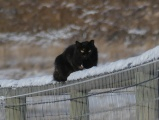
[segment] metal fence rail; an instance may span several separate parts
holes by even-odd
[[[0,96],[3,96],[4,99],[0,98],[0,120],[117,120],[154,120],[158,119],[158,75],[159,61],[156,60],[131,68],[107,74],[108,73],[104,73],[98,76],[94,76],[84,79],[79,80],[69,81],[65,83],[49,84],[41,86],[33,86],[18,88],[0,88]]]

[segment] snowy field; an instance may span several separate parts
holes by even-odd
[[[79,32],[75,31],[79,29],[79,26],[71,25],[69,25],[64,28],[57,30],[53,30],[43,31],[35,34],[27,32],[21,33],[0,33],[0,42],[4,42],[11,41],[19,43],[17,44],[22,43],[36,43],[37,45],[52,44],[54,43],[52,42],[60,39],[66,39],[70,38],[74,35],[75,35]]]

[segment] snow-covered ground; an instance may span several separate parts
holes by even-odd
[[[149,30],[143,29],[131,29],[127,32],[130,34],[141,35],[145,35],[148,31]]]
[[[29,78],[31,75],[33,79],[34,78],[41,76],[45,76],[49,75],[46,71],[42,71],[30,70],[24,70],[17,68],[8,69],[10,68],[6,69],[1,69],[0,72],[0,80],[10,80],[12,78],[16,78],[13,80],[20,80],[18,79],[23,77],[24,78]],[[49,71],[53,71],[51,70],[53,69],[49,70]]]
[[[49,44],[56,40],[62,39],[66,39],[70,38],[78,33],[76,30],[79,30],[80,28],[79,26],[73,25],[69,25],[65,27],[65,28],[57,30],[54,30],[42,31],[38,33],[33,34],[33,33],[26,32],[22,33],[0,33],[0,41],[4,42],[11,41],[17,42],[19,43],[23,43],[23,42],[27,43],[36,42],[36,44],[41,45],[45,44]]]

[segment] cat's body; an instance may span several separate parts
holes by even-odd
[[[76,41],[76,43],[72,45],[65,49],[65,51],[63,53],[56,57],[55,62],[55,69],[53,74],[54,80],[61,82],[63,82],[67,80],[67,78],[70,74],[71,73],[79,70],[86,69],[90,68],[97,65],[98,58],[98,54],[97,49],[94,45],[94,40],[92,40],[79,43],[81,42]]]

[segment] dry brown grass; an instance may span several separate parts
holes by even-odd
[[[68,25],[72,24],[80,27],[79,30],[72,29],[71,32],[76,31],[80,33],[67,40],[58,40],[59,46],[55,45],[54,42],[47,46],[43,45],[41,46],[34,44],[36,41],[30,44],[23,43],[19,44],[11,42],[6,42],[2,44],[0,39],[0,68],[11,68],[16,67],[20,68],[24,70],[39,70],[44,71],[52,68],[55,57],[63,51],[65,47],[75,42],[75,40],[87,40],[94,39],[99,52],[99,63],[103,63],[115,61],[121,59],[130,57],[138,55],[149,49],[150,49],[159,44],[159,5],[159,1],[155,0],[151,1],[148,0],[144,1],[126,1],[120,0],[96,1],[88,0],[84,1],[78,0],[70,0],[66,2],[65,0],[57,1],[59,0],[35,1],[28,0],[26,1],[17,1],[19,0],[12,1],[0,0],[0,6],[3,12],[0,12],[0,32],[27,32],[34,33],[47,30],[64,28]],[[129,29],[147,30],[146,34],[140,35],[129,34]],[[82,16],[89,11],[98,11],[98,14],[90,14]],[[69,7],[69,5],[74,3],[75,7]],[[86,33],[86,38],[83,38],[83,33]],[[48,4],[52,7],[47,7]],[[126,44],[127,41],[131,43]]]
[[[43,46],[27,44],[16,45],[12,44],[6,44],[2,46],[0,46],[0,58],[1,56],[0,62],[1,68],[4,67],[19,67],[26,70],[29,69],[35,68],[38,69],[47,69],[53,66],[53,64],[55,57],[63,52],[63,51],[68,45],[73,44],[73,42],[69,43],[67,42],[61,41],[59,46],[54,44],[51,44],[47,46]],[[102,40],[95,40],[95,44],[98,49],[99,55],[99,63],[104,63],[114,61],[121,59],[123,59],[134,56],[138,55],[149,49],[153,48],[157,43],[158,45],[159,41],[148,41],[145,43],[141,45],[140,44],[133,46],[135,45],[126,46],[123,41],[110,42]],[[12,62],[15,62],[15,64],[12,64]]]

